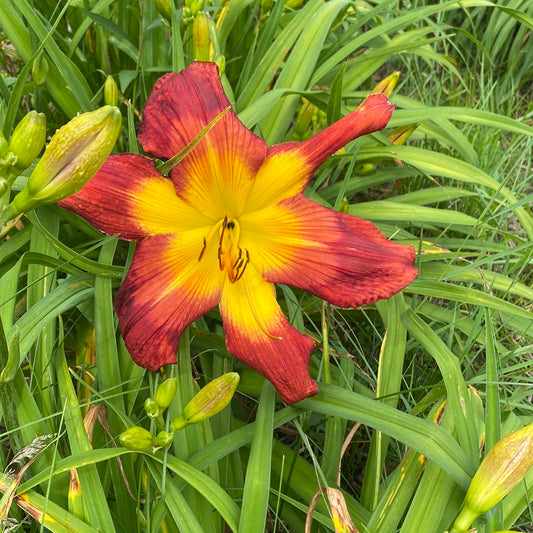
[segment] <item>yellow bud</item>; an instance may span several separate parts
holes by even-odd
[[[41,151],[46,141],[46,118],[44,114],[33,110],[25,115],[15,128],[9,143],[9,150],[17,157],[15,165],[18,170],[23,170],[31,165]]]
[[[2,215],[2,221],[10,220],[21,213],[42,204],[54,203],[80,190],[95,174],[111,152],[121,130],[121,116],[119,110],[112,106],[104,106],[94,111],[81,114],[70,121],[55,133],[39,162],[31,173],[26,186],[14,199]]]
[[[112,76],[107,76],[106,80],[104,84],[104,101],[106,105],[115,106],[118,104],[118,100],[119,92],[118,87],[115,81]]]
[[[453,525],[457,531],[466,531],[477,517],[487,512],[504,498],[517,484],[521,482],[533,464],[533,423],[521,429],[509,434],[495,444],[493,448],[489,451],[479,467],[472,480],[465,497],[463,509]]]
[[[372,90],[369,94],[383,94],[387,96],[390,96],[397,84],[400,74],[400,72],[396,71],[379,82]]]
[[[132,426],[119,435],[119,441],[122,446],[134,451],[142,451],[150,449],[153,444],[154,438],[148,430],[138,426]]]
[[[41,52],[35,60],[32,66],[32,79],[36,85],[43,85],[46,81],[49,69],[49,65],[45,55]]]
[[[172,422],[170,426],[171,431],[175,431],[184,427],[189,424],[199,422],[215,415],[228,405],[232,398],[240,379],[238,374],[234,372],[229,372],[213,380],[200,390],[185,407],[181,415],[175,418]]]
[[[193,55],[195,60],[200,61],[209,61],[211,54],[210,55],[211,46],[209,26],[207,15],[203,12],[198,12],[194,18],[193,27]]]
[[[175,396],[177,389],[178,381],[177,383],[177,378],[169,378],[162,382],[158,387],[155,394],[155,401],[158,406],[163,410],[170,406]]]
[[[394,145],[399,146],[403,145],[418,126],[418,124],[411,124],[409,125],[401,126],[395,129],[387,136],[388,140],[392,142]]]

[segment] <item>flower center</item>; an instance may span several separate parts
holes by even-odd
[[[248,251],[239,246],[240,232],[240,227],[237,219],[231,218],[225,217],[214,225],[203,239],[203,246],[199,256],[198,261],[202,260],[207,248],[218,231],[218,259],[220,271],[225,270],[230,281],[234,283],[241,278],[250,260]]]

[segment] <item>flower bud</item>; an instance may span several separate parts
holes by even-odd
[[[165,448],[170,447],[173,441],[173,433],[169,433],[165,431],[160,431],[156,437],[153,441],[153,446],[158,447]]]
[[[395,129],[387,136],[388,140],[392,142],[394,145],[399,146],[403,145],[418,126],[418,124],[408,124],[410,125],[401,126]]]
[[[227,406],[232,398],[240,379],[238,374],[234,372],[229,372],[213,380],[200,390],[185,407],[181,415],[175,418],[172,422],[170,426],[171,431],[175,431],[184,427],[189,424],[199,422],[215,415]]]
[[[194,17],[195,15],[204,9],[205,0],[185,0],[185,9],[189,9],[190,16]]]
[[[15,167],[19,170],[23,170],[31,165],[41,151],[46,141],[46,119],[44,114],[33,110],[25,115],[15,128],[9,143],[9,150],[17,157]]]
[[[49,65],[45,55],[41,52],[35,60],[32,66],[32,79],[36,85],[43,85],[46,81],[49,69]]]
[[[157,11],[167,22],[171,23],[172,13],[172,6],[170,0],[154,0],[154,4]]]
[[[156,401],[152,398],[147,398],[144,403],[144,408],[147,415],[151,418],[157,418],[161,413],[159,406]]]
[[[348,213],[349,209],[349,201],[344,197],[339,204],[338,209],[339,212],[344,213]]]
[[[81,114],[70,121],[55,133],[39,162],[34,169],[28,180],[26,187],[15,197],[2,216],[3,220],[8,220],[23,212],[43,204],[54,203],[80,190],[94,175],[111,152],[121,129],[121,116],[119,110],[112,106],[104,106],[94,111]]]
[[[142,451],[150,449],[153,445],[154,438],[148,430],[138,426],[132,426],[119,435],[119,441],[122,446],[134,451]]]
[[[485,513],[502,500],[517,484],[521,482],[533,464],[533,423],[521,429],[509,434],[495,444],[493,448],[489,451],[479,467],[472,480],[465,497],[463,509],[453,525],[457,531],[466,531],[477,517]]]
[[[358,165],[354,168],[354,174],[361,176],[363,176],[369,174],[375,170],[377,166],[373,163],[367,162],[366,163],[362,163]]]
[[[178,382],[176,378],[169,378],[162,382],[157,388],[155,395],[155,401],[158,406],[162,410],[166,409],[172,402],[175,396],[177,389]]]
[[[118,104],[118,98],[119,94],[118,87],[115,81],[112,76],[107,76],[104,85],[104,101],[106,105],[115,106]]]
[[[397,84],[401,72],[396,71],[382,80],[371,90],[370,94],[383,94],[387,96],[390,96]]]
[[[193,55],[195,60],[200,61],[210,61],[211,52],[211,46],[209,24],[206,14],[202,11],[197,13],[194,19],[192,32],[193,34]]]

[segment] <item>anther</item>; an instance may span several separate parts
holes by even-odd
[[[246,268],[250,261],[248,250],[245,249],[245,257],[241,257],[242,255],[241,249],[239,249],[239,256],[241,258],[237,265],[232,269],[236,275],[234,276],[233,283],[239,281],[242,277],[246,269]]]

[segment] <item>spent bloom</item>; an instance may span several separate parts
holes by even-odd
[[[302,194],[313,173],[324,161],[351,140],[386,127],[394,107],[384,95],[370,95],[356,110],[305,142],[289,142],[268,147],[265,141],[248,130],[231,110],[225,113],[180,163],[173,167],[167,179],[156,170],[153,159],[137,154],[113,154],[81,191],[59,203],[62,207],[77,212],[103,232],[138,242],[133,262],[114,302],[125,344],[134,360],[141,366],[154,371],[174,361],[180,335],[188,325],[218,304],[224,327],[227,351],[271,380],[284,402],[293,403],[317,392],[317,386],[308,373],[308,361],[315,342],[291,326],[276,301],[275,282],[298,287],[341,307],[356,307],[390,297],[408,285],[416,276],[413,247],[391,242],[370,222],[317,205]],[[182,72],[164,75],[156,84],[146,104],[139,139],[146,153],[167,161],[188,146],[201,131],[230,106],[214,63],[195,62]]]

